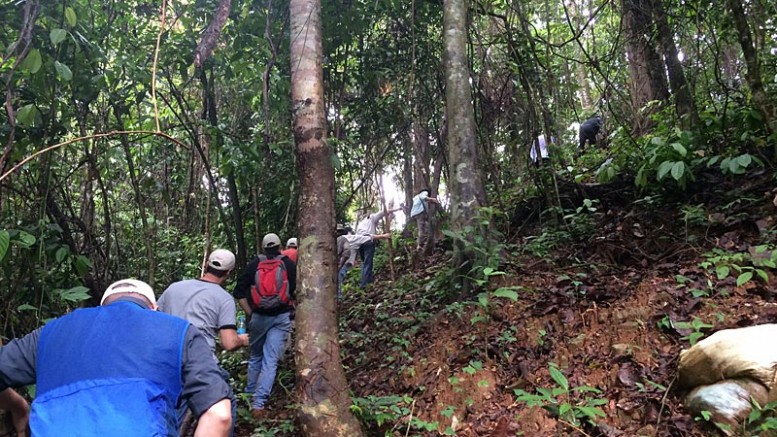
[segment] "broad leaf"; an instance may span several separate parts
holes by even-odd
[[[17,306],[17,311],[37,311],[38,308],[28,304],[23,304],[18,307]]]
[[[27,71],[33,74],[37,73],[40,69],[42,65],[42,58],[39,49],[31,49],[24,60],[20,66],[22,69]]]
[[[0,230],[0,260],[1,262],[4,258],[7,252],[7,250],[9,246],[10,238],[9,233],[5,230]]]
[[[54,65],[58,75],[61,78],[65,81],[71,81],[73,75],[71,70],[66,65],[59,62],[60,61],[55,61]]]
[[[19,108],[16,114],[16,122],[21,126],[27,127],[35,125],[35,119],[38,111],[34,104],[29,104]]]
[[[671,173],[673,178],[678,181],[681,180],[684,174],[685,170],[685,163],[681,161],[679,161],[674,163],[672,167]]]
[[[66,258],[69,253],[69,248],[65,246],[61,246],[57,251],[55,255],[55,258],[58,263],[60,263]]]
[[[19,231],[18,237],[18,241],[20,245],[26,248],[28,248],[35,244],[36,240],[35,236],[32,235],[24,231]]]
[[[61,290],[58,294],[61,299],[66,301],[75,302],[80,302],[89,299],[88,288],[81,286],[77,286],[67,290]]]
[[[746,283],[752,279],[753,275],[752,271],[748,271],[739,275],[737,279],[736,284],[737,286],[741,286]]]
[[[57,29],[52,29],[50,33],[50,39],[53,45],[55,46],[62,42],[66,37],[67,35],[67,31],[63,29],[59,28],[55,28]]]
[[[513,301],[517,301],[518,297],[518,293],[515,291],[509,288],[503,288],[496,289],[493,293],[494,296],[497,297],[507,298]]]
[[[76,25],[77,21],[77,17],[75,12],[71,7],[67,7],[65,10],[65,18],[67,22],[70,27],[74,27]]]
[[[716,272],[717,278],[718,280],[722,280],[729,276],[730,270],[729,266],[722,265],[724,266],[720,266],[716,267]]]
[[[663,179],[664,176],[670,172],[673,168],[674,162],[672,161],[663,161],[659,166],[657,172],[657,178],[659,181]]]
[[[671,144],[671,147],[681,155],[681,156],[685,157],[687,154],[687,149],[681,144],[676,142]]]

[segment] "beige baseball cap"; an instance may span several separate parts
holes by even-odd
[[[224,271],[228,271],[233,269],[235,265],[235,255],[231,251],[224,249],[217,249],[212,252],[208,258],[207,265],[217,270]]]

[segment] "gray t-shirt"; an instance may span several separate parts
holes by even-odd
[[[205,337],[211,349],[215,354],[216,340],[220,329],[236,329],[236,310],[235,303],[231,295],[218,284],[196,279],[190,279],[174,283],[169,286],[158,300],[158,304],[160,311],[185,319],[198,328]]]

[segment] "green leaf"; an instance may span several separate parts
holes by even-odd
[[[730,267],[723,265],[725,266],[720,266],[716,267],[716,273],[718,280],[722,280],[729,276],[730,271]]]
[[[681,161],[677,161],[679,162],[675,162],[671,170],[672,177],[677,181],[681,180],[684,174],[685,168],[685,163]]]
[[[549,371],[552,378],[556,383],[564,389],[568,390],[569,385],[567,379],[559,369],[553,366],[549,366]]]
[[[34,104],[29,104],[21,107],[16,113],[16,122],[21,126],[29,127],[34,125],[36,117],[38,111]]]
[[[687,154],[687,149],[680,143],[675,142],[671,144],[671,147],[676,151],[682,156],[685,157]]]
[[[736,283],[737,286],[741,286],[751,280],[753,276],[753,272],[751,271],[747,271],[741,274],[738,276]]]
[[[661,137],[660,136],[656,136],[651,139],[651,144],[652,144],[659,147],[664,145],[665,144],[665,140]]]
[[[65,10],[65,18],[67,22],[70,27],[74,27],[76,25],[77,21],[77,17],[75,11],[71,8],[73,7],[67,7]]]
[[[493,293],[494,296],[497,297],[507,298],[513,301],[517,301],[518,297],[518,293],[512,289],[503,287],[496,290]]]
[[[69,248],[66,246],[61,246],[57,251],[55,255],[55,258],[58,263],[60,263],[66,258],[69,253]]]
[[[71,70],[66,65],[59,62],[60,61],[54,61],[55,70],[56,70],[59,77],[63,79],[64,81],[68,81],[72,80],[73,75]]]
[[[17,311],[37,311],[37,308],[31,305],[27,304],[23,304],[18,307],[17,306]]]
[[[743,154],[736,158],[736,162],[742,167],[747,167],[751,164],[752,160],[752,159],[751,155],[747,154]]]
[[[29,51],[29,52],[23,62],[21,63],[20,68],[29,72],[33,74],[37,73],[40,69],[42,65],[42,60],[40,52],[38,49],[33,49]]]
[[[9,233],[5,230],[0,230],[0,261],[3,260],[7,252],[8,246],[9,248],[10,238]]]
[[[559,407],[558,416],[563,417],[572,410],[572,406],[568,403],[564,403]]]
[[[58,293],[60,298],[61,299],[66,301],[75,302],[80,302],[89,299],[88,288],[81,286],[77,286],[67,290],[62,290]]]
[[[77,271],[79,275],[83,276],[92,266],[90,260],[86,257],[82,255],[75,256],[75,266]]]
[[[35,244],[36,240],[36,238],[32,235],[24,231],[19,231],[18,237],[18,241],[20,245],[26,248],[28,248]]]
[[[59,28],[55,28],[57,29],[52,29],[50,33],[50,39],[53,45],[55,46],[62,42],[66,37],[67,35],[67,31],[63,29]]]
[[[663,161],[659,166],[657,172],[657,179],[659,180],[663,179],[663,177],[673,169],[674,162],[672,161]]]

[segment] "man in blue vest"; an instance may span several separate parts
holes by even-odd
[[[199,330],[182,319],[156,311],[156,299],[152,288],[141,281],[126,279],[112,284],[103,295],[100,307],[76,310],[19,339],[14,340],[0,349],[0,390],[37,383],[37,394],[32,406],[30,422],[32,435],[40,436],[120,437],[177,436],[175,406],[180,397],[185,400],[199,420],[195,436],[227,436],[231,425],[231,406],[229,398],[229,387],[223,379],[207,343]]]

